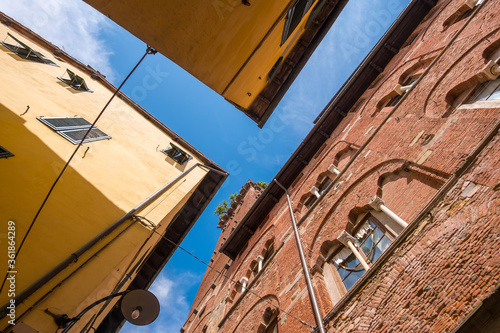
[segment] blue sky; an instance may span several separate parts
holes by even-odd
[[[312,122],[410,0],[351,0],[262,130],[256,124],[214,92],[160,54],[148,56],[124,87],[123,91],[156,117],[231,174],[184,241],[182,246],[208,262],[218,239],[217,218],[213,213],[217,205],[232,193],[238,192],[248,179],[269,182],[279,170],[313,126]],[[117,86],[145,52],[146,45],[93,9],[80,0],[0,0],[0,10],[60,47],[76,58],[98,70]],[[146,327],[135,327],[127,323],[121,332],[178,332],[185,320],[206,267],[182,251],[177,251],[171,259],[151,289],[159,298],[162,308],[160,316],[154,324]],[[145,80],[156,83],[152,89],[151,84],[144,84]]]

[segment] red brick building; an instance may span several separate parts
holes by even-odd
[[[222,233],[211,261],[212,267],[206,273],[182,332],[307,332],[318,331],[293,229],[286,193],[280,185],[287,189],[321,318],[327,332],[500,332],[498,287],[500,275],[500,67],[500,1],[444,0],[437,1],[413,0],[316,120],[314,128],[265,190],[250,181],[245,185],[219,225]]]

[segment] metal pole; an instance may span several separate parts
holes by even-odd
[[[290,197],[286,188],[279,183],[275,178],[274,182],[285,191],[287,199],[289,210],[291,216],[293,228],[298,249],[300,258],[302,264],[303,272],[305,277],[308,290],[315,318],[320,333],[325,333],[325,331],[315,295],[307,266],[301,243],[299,234],[297,229],[296,222],[293,212]]]

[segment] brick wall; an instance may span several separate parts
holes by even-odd
[[[472,309],[494,291],[500,278],[499,206],[500,158],[498,128],[500,117],[500,101],[471,102],[470,97],[478,85],[488,80],[482,71],[500,44],[500,2],[492,0],[483,2],[471,15],[453,24],[453,20],[465,11],[463,1],[439,1],[434,9],[415,31],[417,35],[411,44],[402,48],[387,66],[376,84],[365,91],[355,112],[349,113],[289,189],[320,310],[329,332],[447,332],[456,328]],[[286,197],[282,197],[225,273],[234,281],[226,279],[217,286],[203,316],[191,313],[184,327],[191,332],[233,332],[265,332],[276,314],[279,332],[310,332],[316,326],[292,230]],[[386,222],[395,235],[391,245],[349,291],[332,291],[335,271],[331,255],[344,246],[337,238],[344,231],[354,234],[358,231],[363,217],[370,214],[385,223],[386,216],[372,208],[369,203],[374,196],[381,197],[387,207],[409,224],[406,228]],[[328,189],[309,210],[304,205],[312,186],[317,186],[332,163],[342,172]],[[254,197],[243,198],[234,209],[235,215],[228,218],[219,244],[255,201]],[[394,87],[418,76],[418,81],[395,107],[385,105],[395,96]],[[257,275],[252,270],[257,258],[270,243],[274,243],[274,252]],[[200,302],[213,282],[222,279],[208,270],[193,307]],[[230,262],[216,247],[213,258],[217,262]],[[243,276],[248,278],[247,291],[236,284]]]

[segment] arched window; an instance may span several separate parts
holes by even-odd
[[[500,100],[500,46],[500,40],[498,40],[491,44],[483,53],[483,59],[486,63],[485,67],[467,80],[459,83],[450,90],[446,96],[446,102],[453,108],[458,107],[462,104],[472,104],[472,103],[489,101]]]
[[[277,309],[272,309],[268,307],[264,313],[262,317],[262,321],[258,329],[257,330],[258,333],[279,333],[278,326],[279,321],[278,318],[279,313]]]
[[[474,11],[476,6],[477,6],[483,2],[483,0],[465,0],[463,5],[447,19],[444,21],[443,25],[444,29],[446,29],[452,25],[461,21],[471,16]]]
[[[485,82],[478,87],[472,97],[471,102],[481,101],[485,101],[500,100],[500,78],[499,78]]]
[[[338,239],[341,245],[331,251],[331,255],[327,258],[327,262],[330,266],[330,273],[336,275],[328,279],[334,281],[337,292],[334,293],[334,298],[341,296],[347,292],[365,273],[371,266],[391,244],[397,236],[394,232],[384,226],[387,225],[379,221],[373,213],[364,214],[359,224],[352,235],[344,231]]]
[[[396,95],[387,101],[387,103],[383,106],[388,107],[392,107],[396,106],[403,97],[413,86],[420,76],[421,75],[414,75],[409,77],[402,83],[404,84],[399,84],[393,89],[396,93]]]

